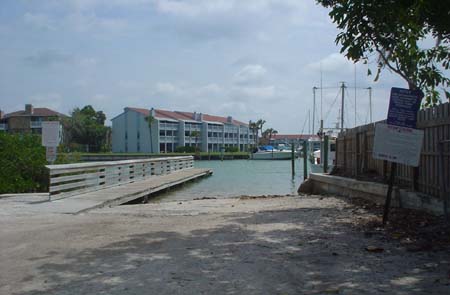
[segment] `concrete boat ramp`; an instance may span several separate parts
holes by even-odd
[[[37,213],[79,214],[93,209],[116,206],[178,185],[193,180],[212,174],[212,169],[206,169],[192,168],[177,171],[163,175],[157,175],[131,182],[87,192],[59,198],[54,197],[50,200],[49,194],[36,194],[6,195],[0,196],[0,215],[27,215]]]

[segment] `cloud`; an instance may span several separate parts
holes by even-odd
[[[332,53],[319,61],[310,63],[305,67],[309,70],[312,70],[318,73],[321,69],[325,73],[331,73],[333,74],[345,72],[346,73],[353,71],[353,63],[350,61],[343,55],[339,53]]]
[[[42,94],[35,94],[30,96],[29,99],[29,103],[33,104],[36,107],[45,107],[58,111],[63,112],[62,108],[63,106],[63,98],[61,94],[59,93],[44,93]]]
[[[63,53],[53,50],[43,50],[45,51],[40,51],[32,55],[28,56],[24,58],[25,63],[33,67],[41,68],[44,67],[50,67],[55,65],[71,63],[74,62],[74,58],[72,55]]]
[[[276,88],[273,84],[268,86],[261,86],[257,87],[253,86],[247,87],[248,86],[242,87],[235,87],[234,86],[232,95],[236,98],[240,100],[245,100],[257,102],[265,101],[270,100],[276,96]]]
[[[156,93],[166,95],[178,95],[182,93],[182,90],[177,86],[169,82],[158,82],[157,84],[156,82],[155,89]]]
[[[55,23],[54,21],[50,19],[50,17],[45,14],[39,13],[32,13],[28,12],[24,14],[23,19],[24,23],[38,29],[54,30],[55,28]]]
[[[58,51],[54,50],[42,50],[35,53],[24,58],[25,63],[30,66],[37,68],[43,68],[61,65],[67,65],[78,66],[84,68],[95,67],[98,63],[97,59],[90,57],[78,57],[72,54]]]
[[[267,70],[262,65],[256,64],[250,64],[243,67],[235,74],[234,79],[234,83],[237,84],[241,85],[258,84],[262,82],[265,77],[267,73]]]
[[[62,21],[63,25],[64,25],[71,30],[82,33],[90,31],[98,32],[119,33],[123,32],[130,28],[129,22],[126,19],[109,17],[98,17],[96,14],[92,13],[75,12],[68,15]]]

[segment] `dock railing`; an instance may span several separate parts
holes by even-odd
[[[193,168],[194,161],[193,156],[182,156],[178,157],[171,157],[147,159],[139,159],[118,161],[96,162],[56,165],[46,165],[49,170],[49,193],[50,199],[67,197],[118,185],[133,182],[157,175],[169,174],[181,170]]]

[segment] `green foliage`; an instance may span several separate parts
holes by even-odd
[[[0,133],[0,194],[5,193],[20,193],[46,191],[48,187],[48,173],[45,167],[46,163],[45,148],[41,146],[41,140],[39,136],[27,134],[14,134]]]
[[[346,57],[356,62],[361,61],[368,63],[375,61],[377,68],[375,80],[378,80],[381,70],[386,68],[402,77],[408,84],[411,89],[421,89],[426,95],[425,105],[432,105],[438,103],[440,90],[450,99],[447,89],[450,84],[450,79],[444,75],[449,68],[450,58],[450,23],[448,15],[450,8],[450,1],[432,0],[425,1],[421,0],[382,1],[364,0],[316,0],[320,4],[331,9],[329,15],[341,31],[337,36],[336,43],[341,45],[341,53],[345,53]],[[423,48],[424,40],[434,38],[435,45],[430,48]],[[373,74],[369,68],[368,75]]]
[[[199,151],[196,147],[192,146],[178,146],[175,150],[176,153],[194,153],[198,151]]]
[[[239,152],[239,151],[238,147],[226,147],[225,150],[225,152],[236,153],[234,152]]]
[[[54,164],[66,164],[77,163],[82,162],[81,157],[81,153],[77,152],[73,153],[59,153],[57,154],[57,158]]]
[[[87,151],[96,152],[108,150],[109,140],[108,138],[111,132],[109,127],[103,126],[106,119],[105,114],[101,111],[97,111],[91,106],[89,105],[82,108],[83,109],[75,108],[72,112],[71,117],[64,120],[63,122],[65,129],[65,146],[67,151]]]

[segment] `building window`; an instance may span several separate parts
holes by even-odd
[[[185,131],[185,136],[188,137],[190,136],[190,131]]]
[[[160,143],[160,153],[165,153],[166,152],[166,148],[164,143]]]
[[[137,139],[140,139],[140,133],[141,132],[137,131]]]
[[[165,136],[165,130],[160,130],[159,133],[160,136]]]

